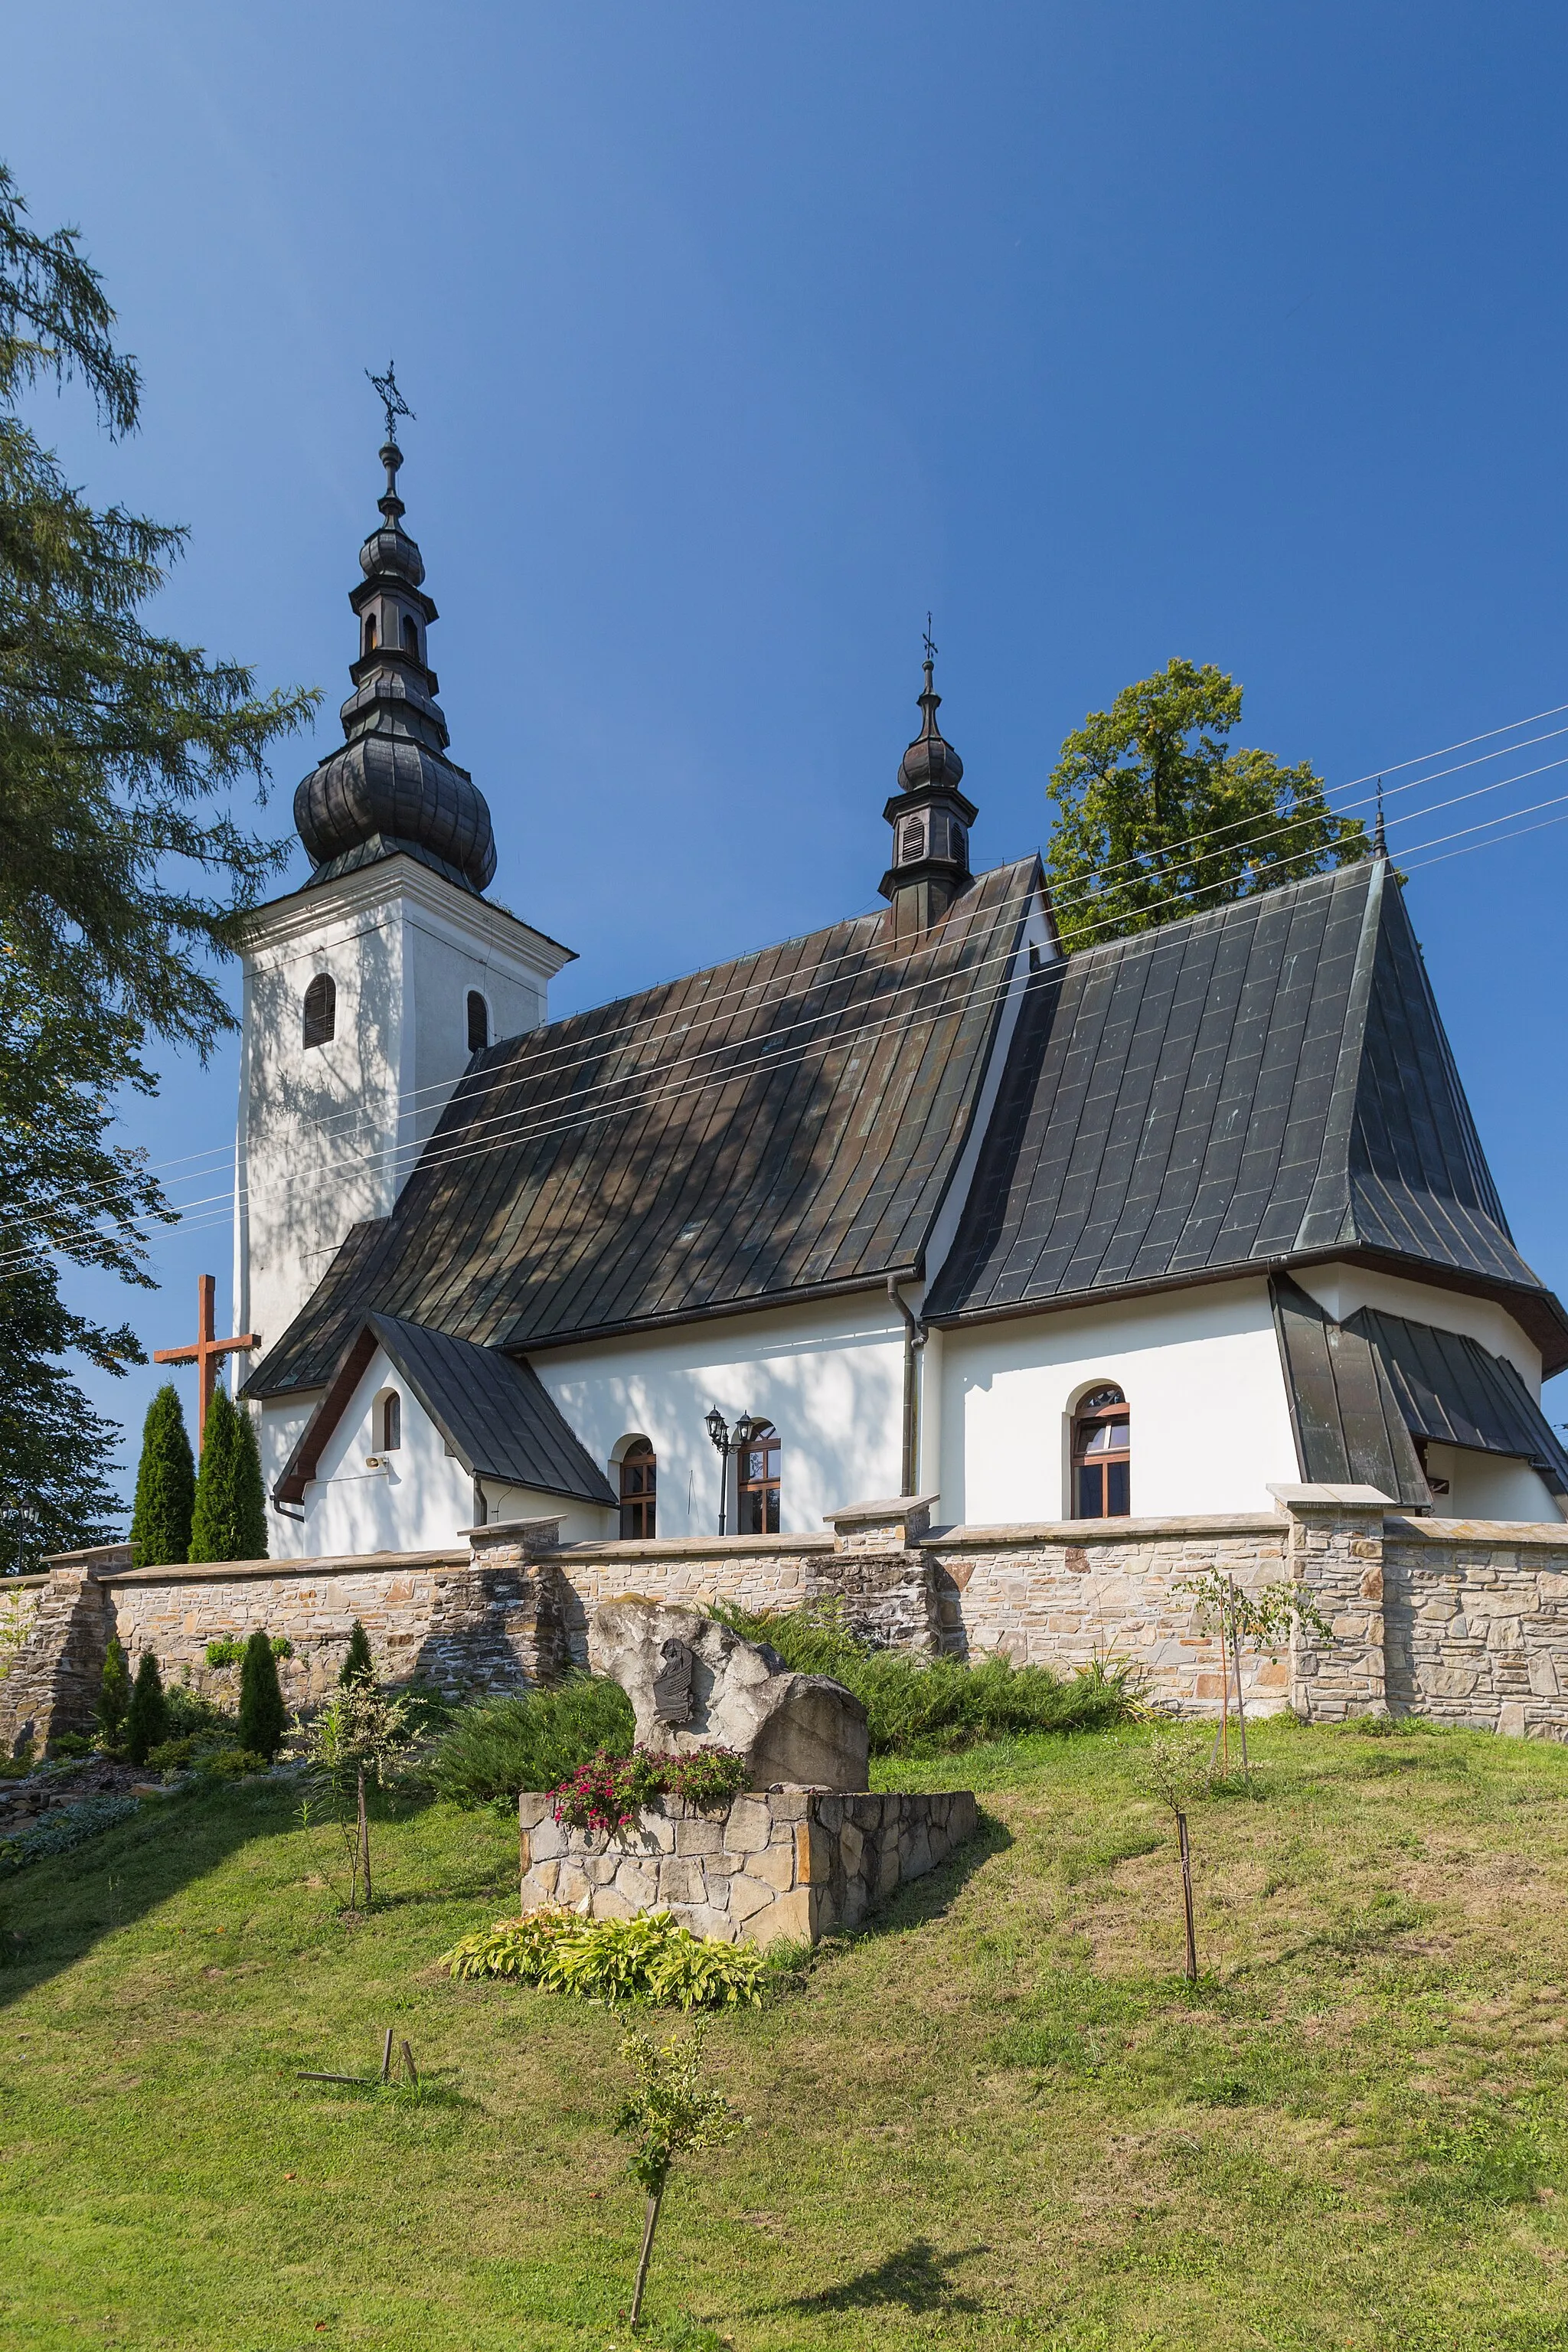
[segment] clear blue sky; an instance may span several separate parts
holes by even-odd
[[[1568,173],[1568,12],[1553,5],[1164,5],[831,0],[832,5],[114,5],[7,8],[0,142],[43,227],[79,221],[146,378],[142,434],[111,448],[72,394],[39,412],[78,480],[194,532],[158,617],[169,630],[329,694],[318,738],[279,761],[276,823],[310,761],[339,738],[357,543],[374,518],[379,416],[363,373],[393,352],[415,410],[403,486],[443,619],[431,642],[454,745],[491,801],[500,860],[494,895],[581,953],[552,995],[562,1012],[865,907],[886,861],[880,808],[914,723],[921,626],[933,609],[947,726],[982,813],[974,852],[989,864],[1043,842],[1046,777],[1065,730],[1174,654],[1220,663],[1246,686],[1243,739],[1315,763],[1333,785],[1568,700],[1563,256]],[[1561,1196],[1563,824],[1424,869],[1417,844],[1568,789],[1568,765],[1393,833],[1458,1058],[1521,1246],[1546,1279],[1568,1292]],[[229,1235],[214,1226],[158,1239],[159,1295],[74,1290],[163,1345],[188,1335],[197,1272],[214,1269],[228,1311]],[[166,1060],[162,1105],[132,1119],[157,1160],[232,1140],[235,1055],[203,1072]],[[1567,735],[1393,802],[1408,807],[1568,754]],[[152,1374],[92,1391],[138,1424]]]

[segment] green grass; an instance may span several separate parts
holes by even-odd
[[[1257,1732],[1261,1787],[1194,1810],[1202,1982],[1184,1986],[1172,1843],[1142,1783],[1140,1731],[1036,1738],[879,1769],[884,1785],[980,1788],[987,1823],[971,1852],[907,1892],[872,1932],[817,1955],[769,2009],[716,2019],[709,2041],[715,2076],[752,2121],[733,2150],[679,2173],[668,2195],[641,2343],[685,2347],[1047,2347],[1068,2352],[1241,2347],[1568,2352],[1568,1754],[1477,1734],[1365,1738],[1282,1727]],[[436,1803],[376,1825],[381,1908],[343,1917],[336,1832],[297,1827],[286,1790],[271,1781],[180,1797],[0,1885],[0,1921],[25,1939],[0,1979],[0,2340],[9,2348],[284,2352],[320,2343],[395,2352],[621,2352],[642,2208],[607,2123],[623,2084],[612,2015],[520,1987],[446,1982],[428,1964],[513,1899],[511,1832],[499,1815]],[[298,2067],[373,2071],[386,2024],[414,2045],[423,2087],[364,2092],[298,2082]]]

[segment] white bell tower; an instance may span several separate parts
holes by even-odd
[[[295,793],[294,821],[315,869],[306,887],[245,917],[241,939],[244,981],[237,1167],[235,1305],[237,1327],[259,1332],[253,1370],[304,1305],[355,1223],[386,1216],[473,1054],[545,1021],[547,983],[573,953],[483,897],[497,863],[488,805],[468,773],[446,757],[449,738],[426,657],[426,631],[437,617],[417,546],[402,528],[393,412],[405,413],[388,373],[382,522],[361,548],[362,581],[350,594],[361,637],[342,719],[346,742],[306,777]]]

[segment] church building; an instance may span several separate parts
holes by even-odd
[[[449,752],[428,641],[437,614],[396,487],[402,455],[388,439],[380,524],[363,545],[344,742],[298,787],[294,818],[313,867],[307,885],[247,918],[236,1222],[236,1328],[260,1333],[243,1392],[258,1417],[275,1558],[426,1550],[496,1519],[560,1515],[564,1540],[809,1533],[857,1498],[927,1496],[937,1524],[965,1527],[1266,1511],[1277,1484],[1359,1484],[1415,1515],[1541,1522],[1568,1517],[1568,1455],[1541,1409],[1541,1381],[1568,1365],[1568,1316],[1515,1249],[1387,855],[1065,955],[1037,857],[985,868],[959,755],[941,732],[931,663],[890,798],[883,909],[552,1022],[547,989],[573,952],[486,896],[497,861],[487,799]]]

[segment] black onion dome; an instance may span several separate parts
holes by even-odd
[[[402,455],[390,441],[381,453],[387,475],[382,525],[366,538],[359,555],[364,580],[349,600],[361,618],[363,653],[350,668],[355,689],[341,708],[345,742],[301,781],[293,799],[295,826],[312,862],[311,883],[322,883],[397,854],[409,855],[460,887],[480,894],[493,878],[497,862],[489,806],[468,773],[446,756],[449,735],[436,695],[437,678],[422,656],[428,625],[437,617],[434,603],[421,592],[426,572],[419,548],[402,528],[403,505],[395,488]]]
[[[963,774],[963,764],[955,749],[942,736],[935,719],[942,698],[934,691],[932,661],[928,657],[924,666],[924,688],[917,701],[925,717],[921,731],[909,746],[900,761],[898,781],[902,788],[910,791],[925,787],[958,787]]]

